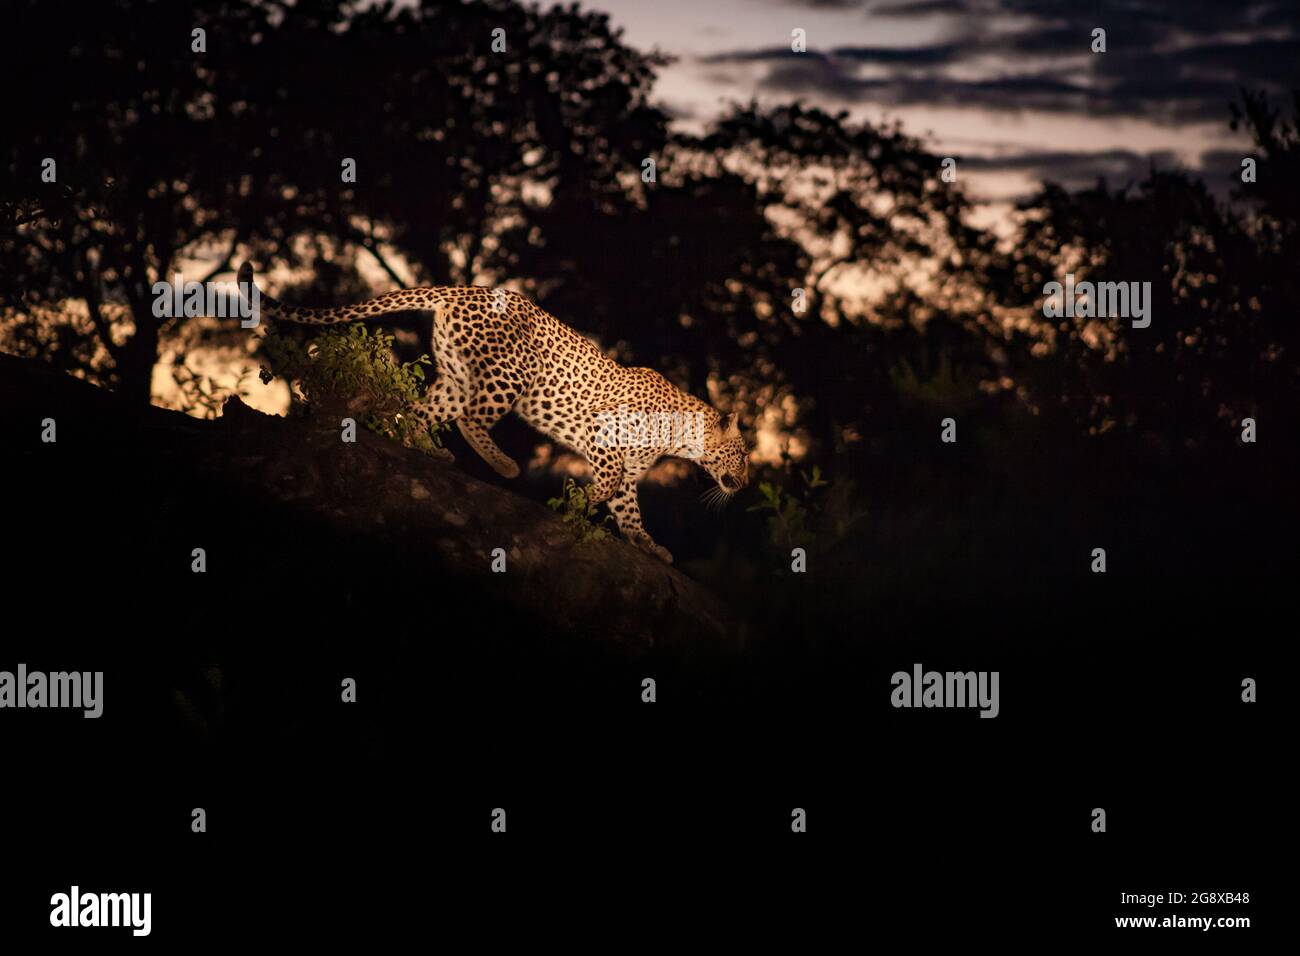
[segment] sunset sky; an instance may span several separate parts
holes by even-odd
[[[633,47],[659,49],[679,59],[661,74],[657,99],[691,129],[735,101],[781,102],[796,99],[864,119],[899,118],[909,132],[926,137],[934,151],[959,158],[959,174],[978,196],[1004,199],[1027,192],[1036,180],[1047,177],[1072,187],[1089,185],[1102,173],[1114,185],[1143,177],[1151,162],[1202,169],[1215,190],[1223,193],[1239,166],[1247,140],[1227,129],[1228,105],[1241,85],[1278,94],[1300,84],[1300,2],[1293,0],[711,0],[585,0],[582,6],[608,12]],[[1090,36],[1096,26],[1106,29],[1108,53],[1092,54]],[[791,30],[806,30],[808,53],[791,53]]]

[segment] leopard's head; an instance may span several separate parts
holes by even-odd
[[[702,453],[698,457],[698,462],[717,483],[719,489],[726,495],[732,495],[745,487],[749,480],[747,463],[749,450],[739,427],[737,415],[719,415],[705,430]]]

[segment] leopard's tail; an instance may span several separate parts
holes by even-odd
[[[284,305],[257,288],[254,283],[252,265],[245,261],[238,271],[239,293],[245,304],[256,310],[251,315],[273,320],[316,325],[368,320],[387,313],[410,310],[435,309],[442,303],[441,291],[434,288],[403,289],[383,294],[358,304],[333,308],[315,309]],[[251,303],[251,294],[255,290],[258,296],[254,307]]]

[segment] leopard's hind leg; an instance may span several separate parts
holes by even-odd
[[[506,478],[516,478],[520,472],[519,466],[492,441],[487,431],[510,411],[528,387],[535,371],[535,359],[529,351],[522,331],[512,315],[498,318],[495,313],[474,313],[459,317],[446,309],[435,315],[434,338],[440,364],[445,362],[448,373],[462,389],[463,405],[455,421],[463,437],[496,472]]]
[[[507,478],[516,478],[520,472],[519,466],[496,445],[488,434],[488,430],[510,411],[519,397],[518,385],[511,385],[505,378],[485,382],[481,378],[466,404],[465,412],[456,422],[465,439],[486,462],[499,474]]]
[[[457,425],[465,439],[486,462],[499,474],[506,478],[516,478],[520,472],[518,464],[501,450],[492,440],[483,424],[472,419],[462,418],[457,420]]]
[[[440,374],[427,390],[423,400],[411,410],[411,414],[429,431],[435,430],[439,425],[457,420],[465,411],[464,387],[449,375]],[[454,456],[448,449],[440,448],[434,456],[447,461],[454,461]]]

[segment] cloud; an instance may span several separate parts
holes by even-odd
[[[768,2],[777,2],[783,5],[807,7],[817,9],[853,9],[865,7],[865,0],[768,0]]]
[[[1180,166],[1177,156],[1169,151],[1144,152],[1116,149],[1095,152],[1063,151],[1028,152],[1002,157],[967,157],[958,159],[958,168],[988,172],[1021,172],[1030,174],[1036,179],[1055,182],[1074,188],[1091,184],[1104,177],[1112,186],[1143,180],[1152,168],[1166,170]]]
[[[1209,187],[1217,194],[1226,194],[1241,187],[1242,160],[1253,155],[1258,160],[1258,155],[1248,148],[1237,150],[1213,149],[1203,151],[1199,158],[1201,174]]]
[[[969,5],[961,0],[917,0],[910,2],[903,0],[903,2],[886,3],[869,9],[871,14],[877,16],[901,18],[923,17],[948,13],[959,14],[969,12]]]
[[[1161,124],[1222,120],[1242,87],[1261,88],[1277,96],[1300,84],[1300,19],[1275,0],[1250,0],[1232,5],[1218,0],[1099,0],[1084,5],[1048,0],[894,0],[869,7],[870,15],[931,19],[948,27],[948,37],[934,43],[904,47],[848,46],[797,54],[782,46],[725,52],[706,58],[708,64],[755,64],[766,68],[758,86],[774,93],[817,96],[846,103],[870,102],[893,106],[928,104],[1014,112],[1028,109],[1140,118]],[[1106,28],[1108,53],[1091,53],[1092,29]]]
[[[843,47],[835,49],[834,54],[839,59],[873,63],[905,65],[922,65],[926,66],[953,63],[965,56],[962,47],[953,44],[936,46],[903,48],[879,47]]]
[[[661,101],[656,105],[673,120],[691,120],[701,118],[698,109],[689,103],[677,101]]]
[[[1122,149],[1097,151],[1043,150],[987,157],[973,156],[957,156],[958,169],[971,173],[1020,174],[1022,179],[1040,182],[1053,182],[1070,190],[1089,188],[1103,178],[1111,189],[1143,182],[1153,170],[1162,172],[1189,168],[1179,155],[1167,149],[1144,152]],[[1224,200],[1230,198],[1233,188],[1240,184],[1240,164],[1245,152],[1238,150],[1209,149],[1201,152],[1197,158],[1199,165],[1191,170],[1199,175],[1213,194]]]
[[[981,106],[1003,110],[1043,109],[1052,110],[1084,108],[1093,96],[1087,88],[1048,76],[1036,75],[1007,77],[983,81],[955,81],[925,78],[887,79],[875,77],[857,77],[844,70],[834,57],[793,58],[772,68],[759,85],[765,90],[795,95],[816,94],[848,101],[857,101],[865,98],[892,106],[924,105],[933,106]]]

